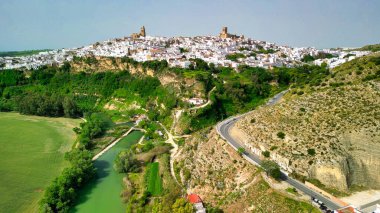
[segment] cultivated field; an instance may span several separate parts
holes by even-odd
[[[18,115],[18,113],[0,113],[0,193],[1,197],[0,202],[0,212],[38,212],[38,202],[42,195],[44,189],[61,171],[67,165],[64,161],[64,153],[70,149],[75,139],[75,134],[72,130],[72,128],[79,125],[80,120],[61,118],[47,118],[43,117]]]
[[[162,191],[162,185],[161,178],[159,172],[159,163],[157,162],[155,162],[147,166],[147,186],[148,190],[153,196],[157,196],[161,195]]]

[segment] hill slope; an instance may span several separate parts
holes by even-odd
[[[227,212],[317,212],[319,211],[306,202],[296,201],[302,197],[299,194],[293,195],[280,190],[273,189],[273,187],[267,183],[268,179],[262,171],[245,160],[217,134],[215,130],[204,129],[198,132],[186,140],[184,145],[180,147],[180,151],[175,160],[174,166],[177,178],[187,188],[187,192],[199,194],[204,202],[220,208]]]
[[[270,157],[282,165],[284,169],[304,179],[317,179],[324,185],[345,191],[354,186],[362,186],[377,189],[380,185],[380,121],[380,54],[354,60],[336,68],[319,86],[299,88],[293,88],[285,97],[282,103],[275,106],[261,108],[255,111],[237,123],[237,130],[245,133],[248,146],[258,148],[262,151],[269,151]]]

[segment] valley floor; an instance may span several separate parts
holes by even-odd
[[[10,212],[38,212],[38,202],[42,195],[44,189],[53,179],[59,175],[62,170],[67,164],[64,160],[64,153],[70,150],[75,138],[75,133],[71,130],[79,124],[80,120],[75,119],[57,118],[51,118],[21,115],[17,113],[0,113],[0,184],[0,192],[1,196],[0,203],[0,209]]]

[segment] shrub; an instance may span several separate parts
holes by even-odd
[[[270,156],[270,152],[269,151],[265,151],[262,153],[264,157],[269,158]]]
[[[281,132],[278,132],[277,134],[278,138],[283,139],[285,138],[285,133]]]
[[[242,156],[244,154],[245,150],[244,148],[240,147],[240,149],[239,147],[237,151],[240,156]]]
[[[286,189],[286,191],[293,194],[297,194],[297,192],[296,188],[292,187],[290,187]]]
[[[309,155],[314,156],[316,153],[315,149],[308,149],[307,151]]]
[[[277,146],[273,146],[269,149],[272,151],[277,149],[279,147]]]

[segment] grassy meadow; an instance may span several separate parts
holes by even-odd
[[[58,176],[67,163],[64,160],[64,153],[70,150],[75,138],[75,134],[72,130],[72,128],[79,125],[80,120],[61,118],[51,118],[21,115],[17,113],[6,113],[0,112],[0,119],[0,193],[1,197],[0,202],[0,207],[1,211],[10,212],[38,212],[38,202],[43,194],[43,190],[54,178]]]
[[[158,196],[161,195],[162,191],[162,183],[161,178],[159,172],[159,163],[157,162],[153,162],[155,163],[151,163],[147,168],[147,188],[150,193],[154,196]]]

